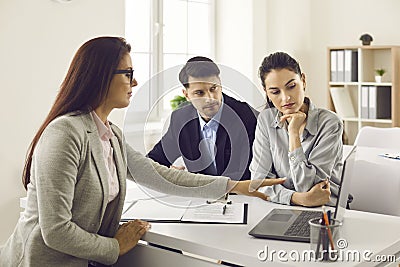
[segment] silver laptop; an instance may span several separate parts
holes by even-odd
[[[310,230],[308,221],[313,218],[321,217],[322,211],[308,210],[282,209],[277,209],[275,208],[264,217],[248,234],[258,238],[275,239],[289,241],[310,242],[309,233]],[[343,167],[340,181],[340,185],[335,208],[334,209],[334,218],[341,220],[343,219],[343,215],[346,208],[349,192],[348,193],[350,179],[348,177],[352,175],[356,152],[355,145],[346,156]]]

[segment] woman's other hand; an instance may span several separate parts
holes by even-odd
[[[116,238],[119,244],[120,251],[119,255],[121,256],[123,255],[132,249],[137,244],[140,239],[151,227],[151,226],[148,222],[139,220],[133,220],[135,221],[130,221],[121,225],[118,230],[114,238]]]
[[[319,206],[327,204],[330,200],[331,191],[330,190],[330,184],[328,179],[315,185],[307,192],[296,192],[292,195],[292,199],[291,200],[292,204],[304,206],[308,207]]]
[[[291,133],[296,134],[300,134],[301,127],[303,126],[306,120],[307,116],[307,114],[303,112],[301,110],[294,113],[288,114],[281,116],[280,120],[281,122],[287,120],[288,122],[288,130],[289,134]]]

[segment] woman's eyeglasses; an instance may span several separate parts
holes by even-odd
[[[132,83],[134,78],[133,74],[134,70],[132,69],[119,69],[114,72],[114,74],[125,74],[125,76],[129,78],[130,82],[131,85]]]

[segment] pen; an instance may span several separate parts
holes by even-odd
[[[330,182],[330,177],[326,177],[328,178],[324,181],[328,181],[329,184]],[[327,185],[325,185],[324,184],[323,189],[326,189],[327,187]]]
[[[330,226],[329,222],[325,208],[325,206],[322,206],[324,220],[325,222],[325,224],[327,228],[328,235],[332,250],[334,250],[334,246],[331,230],[329,226]]]
[[[225,215],[226,209],[227,208],[226,204],[223,206],[222,215]]]
[[[331,217],[331,210],[328,210],[327,213],[328,221],[331,225],[332,224]]]

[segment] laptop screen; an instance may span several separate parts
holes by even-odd
[[[347,204],[349,192],[349,187],[351,179],[351,177],[353,174],[354,165],[356,152],[356,148],[357,147],[353,146],[350,152],[344,160],[344,164],[343,167],[340,186],[338,194],[338,197],[335,210],[335,219],[337,219],[342,220]]]

